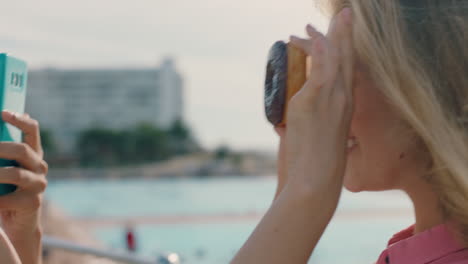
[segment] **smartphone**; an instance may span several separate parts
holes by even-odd
[[[27,65],[25,61],[8,55],[9,54],[1,53],[0,56],[0,110],[9,110],[18,113],[24,113],[25,109],[25,105],[27,82],[28,73],[27,72]],[[15,127],[5,122],[0,117],[0,141],[15,142],[22,142],[22,131]],[[4,195],[13,192],[17,189],[17,186],[12,184],[0,184],[0,195]],[[0,159],[0,167],[18,166],[17,162],[13,160]]]

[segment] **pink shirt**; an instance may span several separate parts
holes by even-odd
[[[381,254],[376,264],[424,264],[428,263],[433,264],[468,264],[468,249],[455,239],[449,230],[445,223],[420,233],[413,235],[414,225],[394,235],[388,243],[388,247]]]

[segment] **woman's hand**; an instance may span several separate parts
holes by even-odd
[[[41,144],[39,126],[37,121],[31,118],[27,114],[21,115],[6,111],[2,111],[2,119],[6,122],[18,128],[23,132],[24,138],[24,143],[0,142],[0,158],[14,160],[19,164],[19,167],[4,167],[0,168],[0,183],[13,184],[17,186],[17,191],[0,197],[0,214],[3,228],[13,244],[23,263],[40,263],[41,251],[41,242],[42,231],[40,223],[40,210],[43,199],[43,193],[47,185],[46,175],[48,171],[48,165],[43,159],[43,152]]]
[[[352,87],[352,79],[353,63],[351,37],[342,36],[350,33],[342,27],[331,25],[327,38],[317,31],[312,26],[308,25],[306,30],[310,38],[306,39],[291,37],[291,43],[301,49],[312,58],[311,77],[297,95],[289,103],[288,114],[288,127],[275,127],[275,131],[279,136],[280,140],[277,165],[278,171],[278,184],[275,199],[278,197],[288,180],[294,177],[299,185],[314,189],[322,186],[321,177],[327,177],[333,174],[338,177],[343,175],[346,162],[346,145],[353,108]],[[310,171],[320,167],[321,171]],[[335,19],[332,23],[337,23]]]
[[[351,9],[345,8],[333,20],[326,38],[310,26],[307,27],[309,39],[292,38],[291,42],[312,57],[310,78],[290,102],[287,117],[288,121],[285,136],[285,145],[280,146],[280,154],[285,153],[286,163],[283,163],[284,157],[280,157],[278,169],[285,165],[286,174],[278,175],[286,177],[286,184],[272,205],[247,241],[230,264],[241,264],[307,263],[309,258],[335,211],[341,191],[346,162],[347,142],[353,109],[352,86],[353,71]],[[276,131],[281,134],[282,130]]]
[[[291,43],[301,49],[312,58],[310,77],[302,88],[290,101],[287,115],[288,125],[286,133],[286,143],[287,147],[286,156],[288,182],[294,182],[299,186],[305,187],[305,192],[316,192],[325,188],[329,191],[332,186],[334,191],[341,190],[347,155],[347,142],[353,110],[353,94],[352,89],[354,60],[353,53],[350,9],[346,8],[332,20],[328,33],[326,37],[309,25],[305,28],[310,38],[304,39],[291,36]]]

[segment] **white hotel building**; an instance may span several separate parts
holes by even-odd
[[[114,69],[75,69],[71,70],[57,69],[46,69],[30,71],[28,78],[28,95],[26,103],[26,111],[40,122],[41,128],[51,131],[56,144],[60,152],[71,153],[74,149],[78,134],[85,129],[94,128],[126,129],[134,127],[138,123],[144,122],[152,124],[161,128],[168,128],[178,119],[183,120],[183,80],[181,76],[176,70],[172,60],[168,59],[163,62],[159,68],[148,68],[136,69],[132,68]]]

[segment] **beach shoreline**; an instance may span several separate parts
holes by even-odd
[[[63,179],[132,179],[139,178],[143,179],[160,178],[188,178],[193,177],[197,178],[212,177],[241,176],[260,176],[271,175],[276,172],[276,159],[268,155],[256,153],[246,153],[239,156],[217,159],[212,154],[206,153],[198,153],[198,154],[176,157],[167,161],[133,166],[90,168],[79,167],[63,168],[57,168],[51,167],[48,176],[48,180]]]

